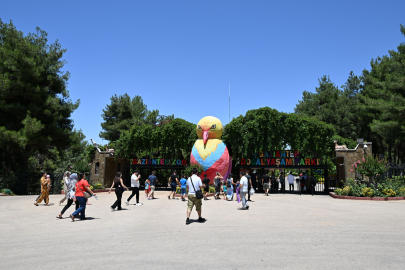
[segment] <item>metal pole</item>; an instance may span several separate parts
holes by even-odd
[[[230,81],[229,83],[229,123],[230,121]]]

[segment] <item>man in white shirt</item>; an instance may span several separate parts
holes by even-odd
[[[240,174],[240,182],[239,189],[240,195],[242,202],[242,208],[239,208],[239,210],[248,210],[249,208],[249,206],[246,199],[246,196],[248,192],[248,180],[245,176],[245,172],[241,171]]]
[[[289,184],[289,189],[291,194],[295,193],[294,192],[294,183],[295,177],[293,176],[291,171],[290,170],[288,177],[287,177]]]
[[[139,203],[139,193],[140,181],[141,175],[140,175],[138,170],[135,170],[132,176],[131,177],[131,185],[132,193],[125,203],[128,205],[129,205],[129,201],[132,199],[135,194],[136,196],[136,205],[140,206],[143,204]]]
[[[205,185],[203,184],[202,183],[201,178],[196,175],[198,170],[194,168],[192,171],[192,176],[187,179],[187,183],[186,183],[188,190],[188,195],[187,214],[186,225],[190,225],[190,221],[189,218],[193,207],[195,204],[196,210],[197,212],[199,217],[198,222],[205,222],[205,219],[201,217],[201,212],[202,200],[196,198],[196,191],[200,190],[202,186],[204,189]]]

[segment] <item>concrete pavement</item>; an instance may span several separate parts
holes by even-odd
[[[0,197],[0,231],[1,235],[0,256],[3,269],[131,269],[135,268],[150,269],[403,269],[405,261],[405,201],[391,201],[387,202],[340,200],[325,196],[278,194],[266,197],[262,194],[254,194],[249,211],[236,210],[242,204],[212,199],[203,202],[203,215],[208,221],[203,224],[194,222],[186,227],[186,202],[166,199],[169,192],[157,192],[157,200],[148,201],[141,195],[142,206],[122,206],[128,210],[110,212],[109,208],[115,200],[115,194],[100,193],[99,200],[91,199],[86,214],[89,220],[72,222],[67,216],[75,210],[73,205],[65,214],[65,219],[60,220],[55,218],[63,206],[57,205],[62,195],[50,195],[50,201],[54,206],[33,206],[35,196]],[[191,218],[197,220],[197,213],[193,211]],[[124,201],[131,193],[125,192]]]

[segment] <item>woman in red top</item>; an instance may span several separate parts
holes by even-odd
[[[94,193],[91,191],[89,183],[85,180],[85,176],[82,172],[81,174],[80,172],[79,177],[80,180],[76,183],[75,188],[75,197],[74,201],[78,201],[78,202],[80,206],[74,213],[70,215],[71,218],[73,222],[75,217],[75,216],[79,214],[80,212],[80,218],[81,220],[85,220],[85,211],[87,200],[84,196],[83,192],[87,191],[88,192],[92,195],[94,196]]]

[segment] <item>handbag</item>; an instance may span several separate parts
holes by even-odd
[[[190,180],[192,184],[196,194],[196,198],[198,199],[202,199],[204,198],[203,194],[201,190],[196,190],[193,184],[192,177],[190,177]]]
[[[93,196],[88,192],[86,190],[84,193],[80,187],[79,181],[78,184],[77,182],[78,187],[83,194],[85,199],[87,199],[91,197]]]

